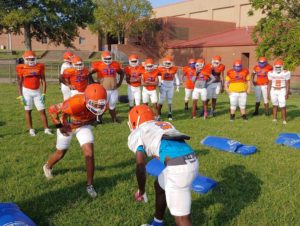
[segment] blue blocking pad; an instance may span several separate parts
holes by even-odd
[[[22,212],[16,204],[12,203],[0,203],[0,225],[9,225],[28,226],[36,226],[36,224],[26,215]]]
[[[205,193],[206,193],[212,189],[217,185],[217,182],[212,179],[209,178],[201,175],[198,175],[194,180],[192,184],[192,190],[198,193],[204,194]],[[164,170],[165,166],[163,163],[158,160],[158,159],[155,158],[148,162],[148,163],[146,166],[146,170],[149,175],[153,176],[158,177],[160,173]]]
[[[257,150],[258,149],[254,146],[249,145],[245,145],[237,141],[226,138],[213,136],[208,136],[202,140],[201,143],[201,144],[224,151],[228,152],[235,153],[243,155],[249,155],[255,153]]]
[[[280,133],[278,137],[275,142],[277,144],[281,144],[287,146],[294,147],[292,148],[300,149],[300,134],[290,133]]]

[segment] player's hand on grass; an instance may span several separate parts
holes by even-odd
[[[142,202],[142,201],[146,203],[148,202],[148,198],[147,197],[146,192],[143,194],[141,194],[139,190],[135,193],[135,200],[138,202]]]

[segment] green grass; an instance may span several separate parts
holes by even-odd
[[[43,134],[37,111],[33,112],[34,126],[38,131],[37,137],[29,137],[26,130],[23,108],[16,102],[17,92],[16,86],[5,84],[0,84],[2,96],[0,103],[0,140],[1,144],[0,175],[1,180],[0,197],[0,202],[14,202],[39,225],[99,225],[103,226],[120,225],[139,225],[151,220],[154,209],[154,199],[153,178],[148,176],[147,191],[150,200],[148,204],[138,203],[133,200],[133,195],[137,188],[135,177],[134,155],[127,148],[127,138],[129,131],[126,123],[128,106],[122,103],[117,106],[122,124],[110,124],[110,117],[106,114],[104,118],[105,124],[98,126],[94,129],[96,169],[95,174],[95,187],[100,195],[93,201],[87,195],[85,189],[86,178],[83,156],[75,137],[64,159],[56,165],[53,172],[55,176],[53,180],[48,181],[43,177],[42,167],[48,157],[55,149],[56,136],[49,137]],[[245,122],[240,119],[239,114],[235,122],[229,122],[228,111],[229,102],[226,94],[221,95],[218,104],[217,117],[204,120],[199,118],[195,120],[190,119],[190,113],[183,112],[183,88],[179,94],[175,93],[174,114],[174,125],[181,131],[188,134],[193,138],[188,142],[195,150],[200,161],[200,173],[218,181],[218,186],[212,191],[204,195],[193,194],[192,213],[193,225],[299,225],[300,219],[300,151],[287,147],[275,145],[274,141],[280,132],[299,132],[300,114],[299,96],[294,94],[290,98],[287,103],[288,124],[284,126],[280,122],[272,123],[271,117],[259,116],[254,118],[250,116],[254,109],[254,96],[250,96],[248,101],[249,121]],[[200,145],[200,141],[207,135],[213,135],[227,137],[238,140],[243,143],[255,145],[259,148],[257,153],[247,157],[214,150]],[[47,96],[47,105],[60,102],[62,98],[58,85],[49,85]],[[167,225],[175,225],[168,211],[165,218]],[[125,93],[127,87],[123,86],[120,94]],[[162,109],[166,118],[166,108]]]

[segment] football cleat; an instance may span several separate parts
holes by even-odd
[[[244,114],[243,116],[242,114],[242,119],[245,121],[249,120],[248,119],[246,114]]]
[[[148,202],[148,198],[147,197],[146,192],[142,195],[139,190],[135,193],[134,197],[135,195],[135,200],[138,202],[144,201],[146,204]]]
[[[230,121],[234,121],[235,119],[235,114],[230,114]]]
[[[53,135],[53,134],[49,128],[45,128],[47,129],[44,129],[44,133],[48,135]]]
[[[35,130],[34,129],[30,129],[29,131],[29,135],[32,136],[36,136]]]
[[[277,122],[277,119],[273,119],[272,122]]]
[[[284,120],[283,123],[285,126],[287,123],[287,121]]]
[[[171,121],[172,121],[172,114],[168,114],[168,120]]]
[[[87,185],[86,190],[90,197],[92,198],[96,198],[97,197],[97,193],[94,188],[93,185]]]
[[[47,162],[43,167],[44,174],[45,176],[48,180],[53,178],[52,171],[52,169],[48,168]]]
[[[163,221],[159,222],[154,219],[150,224],[144,224],[140,226],[164,226],[164,222]]]

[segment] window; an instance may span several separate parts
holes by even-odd
[[[85,44],[85,40],[86,41],[84,37],[79,37],[79,44]]]
[[[42,45],[43,44],[47,44],[47,37],[43,37],[41,40]]]

